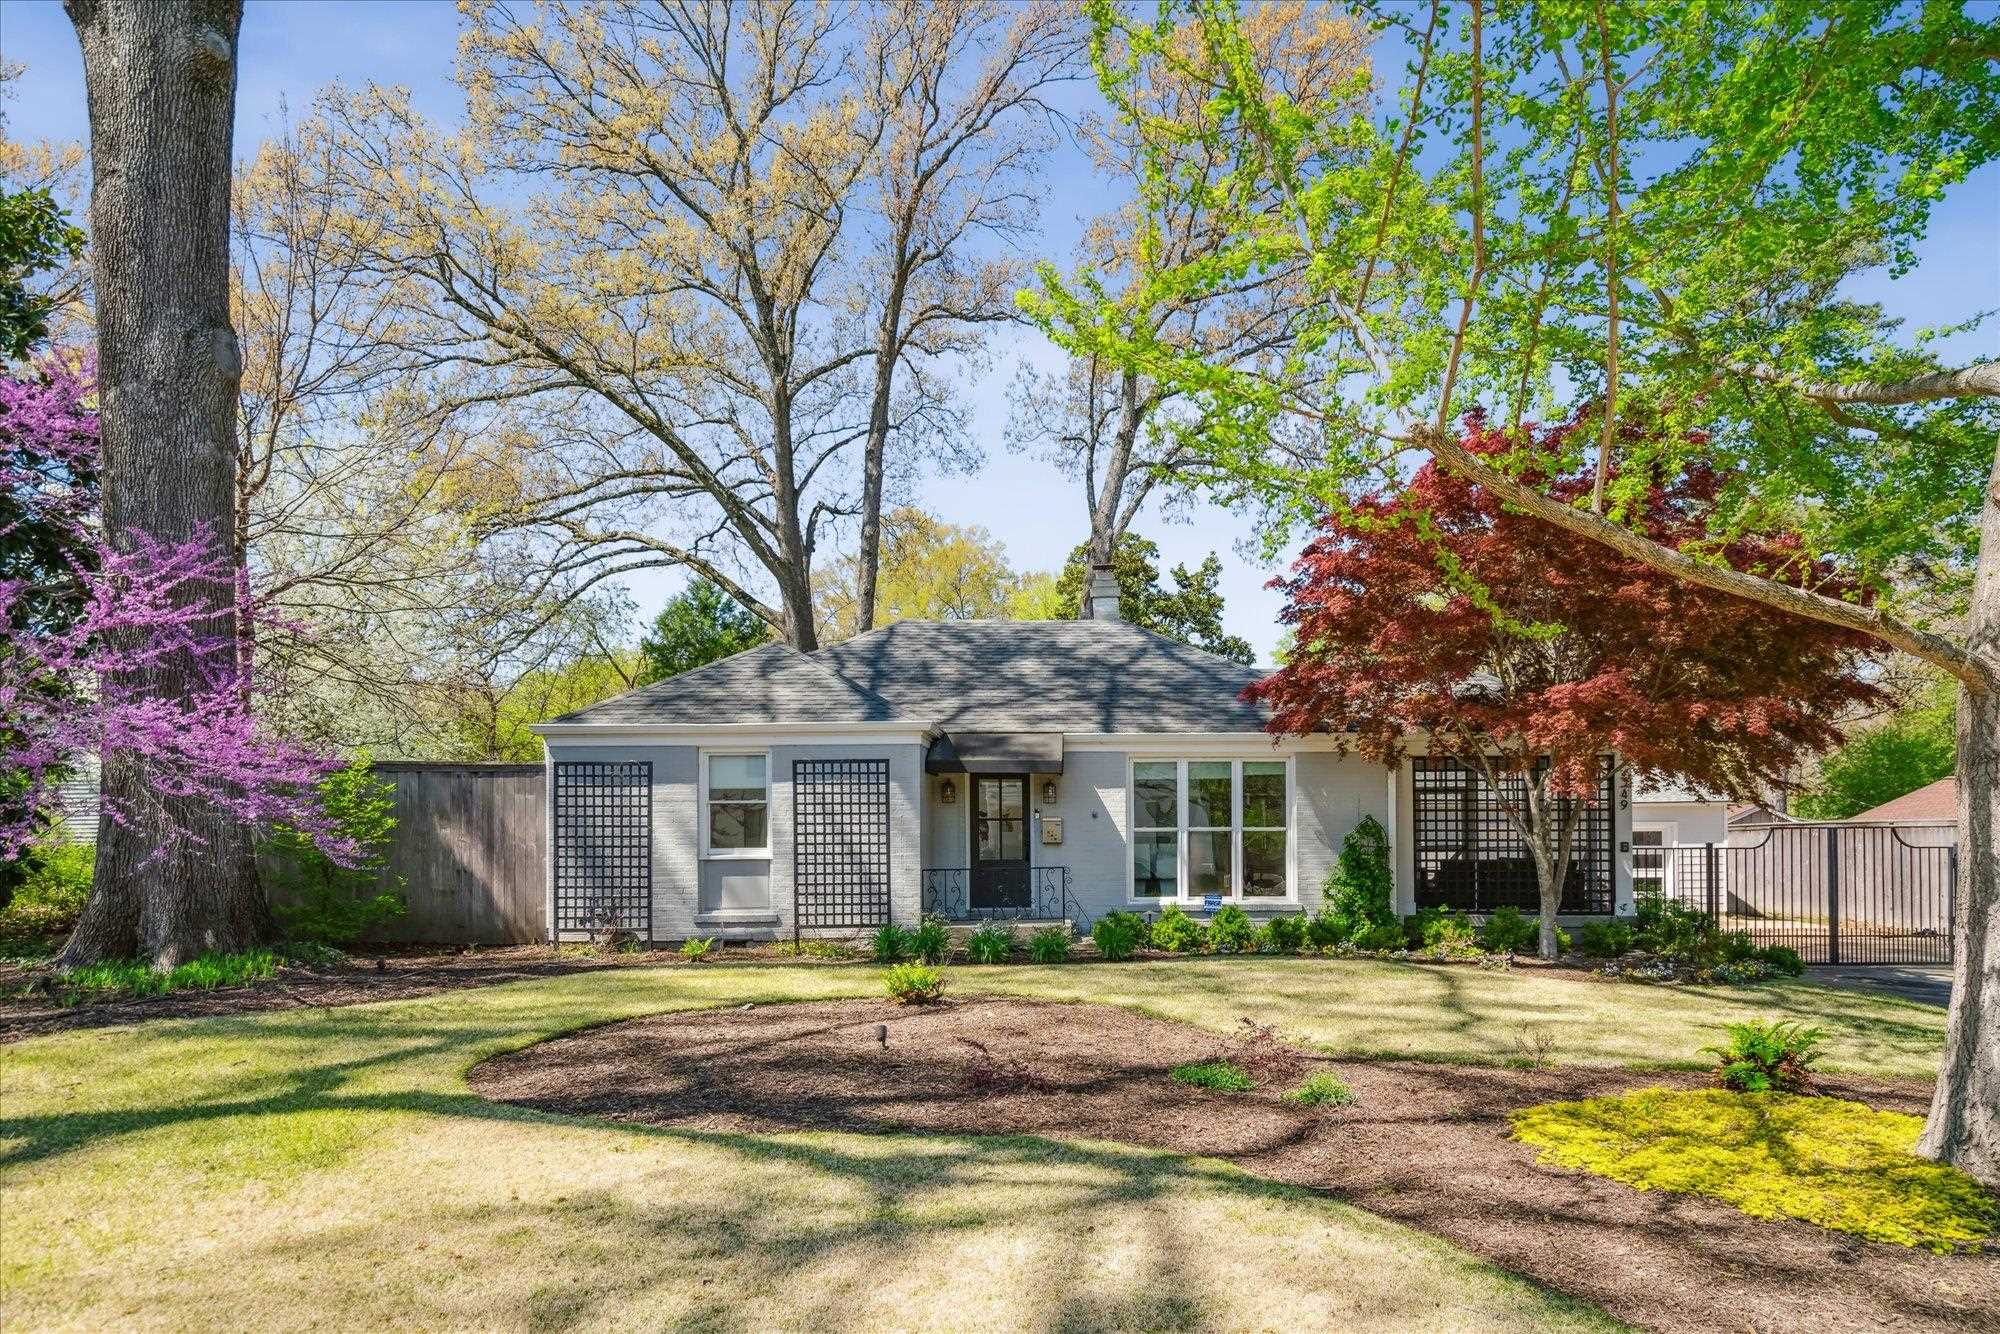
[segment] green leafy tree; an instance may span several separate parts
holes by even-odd
[[[1356,483],[1409,478],[1425,454],[1513,507],[1679,579],[1871,636],[1949,674],[1958,684],[1962,859],[1956,985],[1944,1057],[1920,1151],[2000,1184],[2000,1068],[1985,1058],[2000,1022],[2000,850],[2000,362],[1950,363],[1942,330],[1913,330],[1851,295],[1859,278],[1914,265],[1934,204],[2000,151],[2000,28],[1971,6],[1886,0],[1776,0],[1706,4],[1356,0],[1362,18],[1401,33],[1410,60],[1376,99],[1300,104],[1266,82],[1232,0],[1172,0],[1143,16],[1110,0],[1090,0],[1099,85],[1145,146],[1134,180],[1142,228],[1155,235],[1192,207],[1233,240],[1212,257],[1155,271],[1149,300],[1188,297],[1262,271],[1309,274],[1283,354],[1268,365],[1217,364],[1125,317],[1088,273],[1069,281],[1047,266],[1023,307],[1067,351],[1132,365],[1204,405],[1201,463],[1228,478],[1225,495],[1267,501],[1274,549],[1297,523],[1343,508]],[[1679,550],[1637,532],[1654,482],[1699,461],[1731,481],[1716,507],[1713,550]],[[1853,597],[1788,582],[1789,570],[1738,569],[1727,557],[1731,534],[1790,527]],[[1916,567],[1966,593],[1964,620],[1932,619],[1896,598],[1890,576]],[[1152,89],[1190,76],[1206,80],[1208,114],[1198,125],[1154,114]],[[1518,435],[1517,457],[1475,455],[1454,427],[1475,409]],[[1198,180],[1173,170],[1194,137],[1232,164]],[[1581,497],[1554,496],[1524,476],[1567,477],[1581,466],[1596,478]],[[1559,459],[1535,458],[1534,422],[1573,425]],[[1313,449],[1271,449],[1305,430]]]
[[[1860,733],[1821,761],[1813,789],[1798,796],[1793,813],[1810,820],[1843,820],[1953,774],[1956,754],[1954,690],[1941,681],[1922,697],[1875,726]]]
[[[770,628],[761,618],[744,609],[718,586],[704,579],[694,579],[661,610],[640,642],[640,667],[634,684],[642,684],[680,674],[759,645],[770,637]]]
[[[274,898],[278,917],[292,937],[342,947],[356,942],[378,925],[404,914],[403,880],[387,874],[387,854],[395,827],[395,786],[374,776],[371,758],[364,753],[319,783],[321,809],[334,828],[357,848],[357,855],[344,863],[329,858],[309,833],[279,826],[266,843],[266,861],[275,865]]]
[[[85,239],[83,232],[69,222],[46,189],[30,189],[14,192],[0,191],[0,359],[15,360],[26,358],[48,335],[47,323],[53,307],[51,299],[34,289],[33,280],[38,274],[58,268],[81,253]]]
[[[1175,586],[1171,590],[1160,586],[1158,545],[1148,539],[1126,532],[1113,545],[1112,570],[1120,591],[1120,617],[1142,628],[1247,665],[1254,661],[1254,651],[1245,639],[1225,632],[1222,623],[1224,601],[1218,587],[1222,566],[1213,552],[1193,572],[1178,564],[1169,572]],[[1077,619],[1081,614],[1082,596],[1088,580],[1088,545],[1080,545],[1071,553],[1055,584],[1057,619]]]
[[[886,515],[872,603],[862,596],[864,563],[858,554],[839,561],[815,579],[821,639],[834,643],[864,631],[861,612],[870,605],[873,626],[900,620],[951,620],[1003,618],[1019,581],[1007,559],[1005,546],[982,526],[950,524],[914,506],[900,506]]]

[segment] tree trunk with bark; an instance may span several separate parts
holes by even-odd
[[[108,541],[129,549],[138,533],[166,543],[184,542],[205,530],[224,552],[235,549],[235,418],[241,363],[229,311],[229,233],[232,137],[241,0],[64,0],[84,56],[93,172],[91,215],[98,340],[103,520]],[[105,802],[125,817],[101,819],[93,892],[58,964],[64,968],[137,955],[164,970],[207,951],[238,951],[271,940],[274,924],[256,875],[248,829],[207,800],[157,796],[134,757],[114,751],[103,758]],[[194,662],[169,660],[148,667],[122,682],[163,698],[187,697],[198,685]],[[190,595],[214,599],[217,633],[234,634],[234,589],[221,586]]]
[[[1944,1055],[1919,1153],[1957,1166],[1991,1186],[2000,1186],[2000,858],[1994,838],[2000,831],[2000,690],[1961,683],[1957,716],[1958,878],[1953,934],[1955,965]],[[1980,555],[1967,620],[1967,649],[2000,677],[2000,449],[1997,453],[1983,502]]]

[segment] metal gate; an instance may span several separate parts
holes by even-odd
[[[648,762],[558,762],[553,765],[552,842],[555,934],[633,932],[650,941],[652,891],[651,816],[652,765]]]
[[[1948,826],[1809,824],[1799,823],[1753,831],[1741,845],[1706,844],[1634,850],[1634,883],[1642,894],[1651,885],[1681,903],[1707,913],[1723,930],[1747,932],[1757,944],[1785,944],[1813,964],[1950,964],[1958,853]]]
[[[859,928],[880,926],[890,920],[889,766],[887,759],[800,760],[793,763],[794,929]]]

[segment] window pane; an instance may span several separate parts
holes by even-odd
[[[709,795],[713,801],[763,801],[766,795],[766,758],[762,756],[738,756],[717,755],[708,757]]]
[[[1231,763],[1224,762],[1191,762],[1188,767],[1188,826],[1192,828],[1209,827],[1229,827],[1232,817],[1231,784]]]
[[[1188,877],[1190,895],[1220,894],[1227,895],[1231,892],[1231,835],[1228,831],[1193,832],[1187,835]]]
[[[1174,828],[1176,824],[1176,763],[1151,761],[1134,763],[1134,778],[1135,828]]]
[[[1177,894],[1176,835],[1170,832],[1137,834],[1134,839],[1134,892],[1136,897],[1171,897]]]
[[[1000,815],[1008,819],[1018,819],[1023,815],[1024,785],[1020,780],[1003,780],[998,786],[1000,790]]]
[[[1266,832],[1245,832],[1243,836],[1244,883],[1243,891],[1244,897],[1283,897],[1286,892],[1286,834],[1280,831]]]
[[[1243,821],[1246,828],[1283,828],[1286,824],[1285,791],[1285,766],[1284,762],[1246,761],[1243,765]]]
[[[711,801],[709,808],[709,847],[715,850],[746,849],[763,849],[766,845],[766,802],[731,802]]]

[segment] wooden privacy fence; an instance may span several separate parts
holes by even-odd
[[[376,940],[412,942],[504,944],[545,940],[547,814],[544,770],[540,764],[442,763],[393,760],[373,765],[377,778],[394,784],[396,829],[387,856],[387,876],[402,878],[408,913],[373,933]]]

